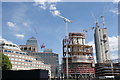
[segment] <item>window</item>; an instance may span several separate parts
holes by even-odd
[[[17,61],[19,59],[16,58],[15,60]]]
[[[14,63],[17,64],[17,62]]]
[[[19,52],[16,52],[16,54],[19,54]]]
[[[21,52],[20,54],[22,54]]]
[[[13,58],[15,55],[12,55]]]
[[[25,55],[25,53],[22,54]]]
[[[22,61],[20,58],[19,61]]]
[[[4,52],[7,52],[7,50],[4,50]]]
[[[12,44],[8,45],[11,46],[12,46]]]
[[[12,46],[15,47],[15,45]]]
[[[3,54],[6,55],[8,54]]]
[[[11,61],[12,64],[15,62]]]
[[[11,56],[9,53],[8,56]]]
[[[25,47],[24,50],[27,50],[27,47]]]
[[[11,58],[11,60],[14,60],[14,58]]]
[[[8,46],[8,44],[5,45]]]
[[[24,61],[28,62],[32,62],[33,61],[27,60]]]
[[[31,50],[31,47],[28,49]]]
[[[21,62],[17,63],[20,64],[21,64]]]
[[[18,55],[15,56],[18,57]]]

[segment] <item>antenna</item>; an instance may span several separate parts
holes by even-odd
[[[101,16],[103,22],[103,26],[105,29],[105,21],[104,16]]]

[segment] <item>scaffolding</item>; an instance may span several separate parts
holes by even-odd
[[[63,58],[62,62],[63,68],[63,73],[66,79],[67,74],[66,76],[67,72],[66,63],[66,59],[68,59],[68,77],[71,78],[75,78],[73,79],[80,78],[93,78],[94,76],[95,71],[94,68],[94,64],[93,51],[93,47],[89,45],[86,45],[85,42],[85,34],[81,33],[69,33],[69,37],[67,39],[66,36],[64,40],[63,38]],[[68,46],[66,49],[66,45]],[[67,54],[66,52],[67,50]]]

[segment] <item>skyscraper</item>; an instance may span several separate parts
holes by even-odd
[[[36,47],[38,52],[38,42],[36,38],[34,37],[32,37],[28,39],[26,43],[26,45],[31,45]]]
[[[107,28],[99,28],[98,24],[95,29],[95,34],[94,35],[95,39],[94,37],[95,41],[96,55],[97,59],[97,63],[105,63],[110,60],[110,57],[109,44],[107,32]]]

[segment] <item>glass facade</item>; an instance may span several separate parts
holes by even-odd
[[[38,42],[36,38],[32,37],[29,39],[28,38],[26,45],[33,45],[37,47],[38,49]]]

